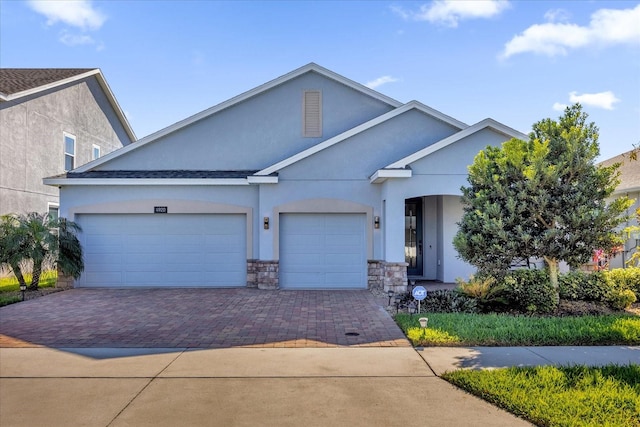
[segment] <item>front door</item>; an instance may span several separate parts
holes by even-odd
[[[423,276],[423,233],[422,198],[414,198],[405,200],[405,262],[408,262],[407,273],[410,276]]]

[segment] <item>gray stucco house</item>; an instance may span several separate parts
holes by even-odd
[[[634,225],[638,225],[635,215],[635,211],[640,208],[640,160],[634,160],[630,158],[631,151],[630,151],[601,162],[599,165],[604,166],[610,166],[616,163],[620,163],[620,182],[615,191],[612,197],[617,197],[626,196],[636,201],[629,209],[627,214],[633,218],[622,227]],[[621,252],[611,259],[610,264],[610,268],[622,268],[627,266],[627,262],[632,253],[640,244],[640,238],[636,235],[627,240]]]
[[[311,63],[65,174],[45,179],[46,184],[61,187],[61,215],[80,223],[86,256],[86,270],[75,286],[87,287],[172,286],[246,286],[267,289],[365,289],[372,286],[398,290],[406,286],[407,276],[449,282],[472,273],[475,269],[458,258],[452,242],[462,212],[460,187],[466,183],[467,168],[480,149],[525,135],[489,118],[469,125],[415,101],[402,103],[315,64]]]
[[[57,215],[59,201],[58,188],[44,185],[42,179],[74,168],[135,141],[135,135],[99,69],[14,69],[2,68],[0,72],[0,215],[9,213],[46,212]]]

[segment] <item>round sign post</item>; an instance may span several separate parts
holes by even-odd
[[[427,295],[427,291],[426,290],[423,286],[417,286],[413,288],[412,294],[413,298],[418,301],[418,314],[420,314],[420,309],[421,301],[425,299]]]

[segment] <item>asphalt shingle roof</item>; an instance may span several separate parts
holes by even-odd
[[[33,89],[94,70],[95,68],[70,69],[66,68],[40,68],[36,69],[8,68],[0,68],[0,93],[6,95],[10,95],[28,90]]]
[[[640,158],[637,160],[631,160],[630,155],[631,151],[630,151],[598,163],[603,166],[610,166],[615,163],[621,163],[619,170],[621,172],[620,179],[621,181],[617,188],[617,192],[638,188],[640,187]]]
[[[66,178],[83,178],[106,179],[129,179],[133,178],[160,179],[174,179],[178,178],[189,179],[219,179],[246,178],[258,172],[257,170],[225,171],[195,170],[111,170],[107,171],[67,172]]]

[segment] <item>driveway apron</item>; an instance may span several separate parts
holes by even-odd
[[[347,346],[370,347],[406,347],[410,346],[403,334],[382,306],[383,302],[367,291],[268,291],[243,288],[239,289],[75,289],[0,308],[0,347],[34,346],[69,347],[223,348],[236,347],[334,347]]]

